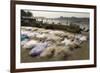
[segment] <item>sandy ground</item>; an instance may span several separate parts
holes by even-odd
[[[81,48],[75,50],[73,55],[69,56],[66,60],[65,58],[66,61],[71,60],[84,60],[89,59],[89,53],[88,42],[85,42],[79,46],[81,46]],[[23,48],[21,51],[21,62],[25,62],[23,63],[28,62],[36,62],[49,61],[63,61],[61,59],[53,57],[54,58],[42,58],[36,57],[32,57],[28,55],[29,50],[24,50]]]
[[[89,40],[85,41],[81,44],[80,43],[80,48],[75,49],[73,54],[69,56],[68,57],[63,59],[59,57],[50,57],[52,58],[48,57],[50,58],[46,57],[44,58],[36,57],[31,57],[29,54],[30,49],[29,51],[29,49],[25,49],[21,48],[21,61],[22,63],[31,62],[42,62],[46,61],[44,62],[49,61],[60,61],[65,60],[63,61],[76,60],[84,60],[89,59],[89,45],[88,41]]]

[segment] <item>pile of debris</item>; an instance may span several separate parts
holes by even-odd
[[[85,36],[81,34],[74,34],[67,32],[66,32],[59,30],[49,30],[41,28],[31,27],[21,27],[21,48],[24,49],[29,49],[30,51],[29,50],[29,55],[33,57],[48,57],[48,58],[52,57],[56,57],[58,56],[64,59],[66,56],[66,59],[69,55],[73,54],[74,50],[78,48],[79,48],[80,44],[85,41],[87,41],[87,36]]]

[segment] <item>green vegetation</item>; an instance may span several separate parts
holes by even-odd
[[[44,23],[41,21],[36,21],[35,19],[31,20],[32,19],[28,20],[26,23],[26,21],[22,22],[22,26],[30,26],[35,27],[48,29],[57,30],[62,30],[74,33],[79,33],[80,31],[80,27],[78,25],[74,24],[70,24],[69,26],[67,25],[62,25],[51,23],[53,24]]]
[[[24,10],[21,10],[21,17],[22,17],[24,16],[29,17],[33,16],[31,12],[27,11],[26,13]]]

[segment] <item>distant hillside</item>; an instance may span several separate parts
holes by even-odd
[[[84,16],[84,18],[78,17],[62,17],[62,16],[58,18],[54,18],[54,20],[67,20],[71,22],[72,23],[78,23],[85,24],[89,24],[89,18],[85,18]]]

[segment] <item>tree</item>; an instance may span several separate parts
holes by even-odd
[[[21,17],[26,16],[26,12],[23,10],[21,10]]]
[[[28,18],[29,17],[33,16],[31,12],[28,11],[27,14]]]
[[[36,19],[33,19],[31,18],[33,15],[31,12],[23,10],[21,10],[21,25],[24,26],[32,26],[34,22],[35,23],[36,23]]]
[[[25,12],[24,10],[21,10],[21,17],[26,16],[26,17],[30,17],[33,16],[31,12],[27,11],[29,12]]]

